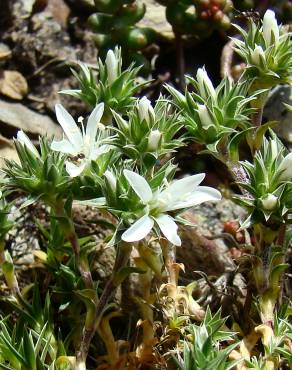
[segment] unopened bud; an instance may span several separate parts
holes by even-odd
[[[116,192],[116,176],[111,172],[113,171],[107,170],[106,170],[104,174],[104,175],[106,178],[112,191],[115,192]]]
[[[158,149],[161,139],[162,135],[160,131],[158,130],[153,130],[152,132],[151,130],[148,140],[148,148],[147,146],[148,151],[153,152],[151,151],[155,151]]]
[[[108,80],[109,84],[111,84],[117,79],[118,71],[118,61],[113,51],[111,50],[109,50],[106,57],[105,61],[106,69],[107,67],[107,72]]]
[[[292,153],[287,154],[280,164],[279,170],[281,171],[280,177],[280,180],[288,181],[292,181]]]
[[[201,94],[204,99],[208,99],[208,98],[210,94],[215,101],[216,98],[216,93],[212,83],[207,73],[204,68],[199,68],[196,75],[199,87],[200,94]]]
[[[278,197],[270,193],[261,198],[261,200],[262,206],[264,210],[271,211],[277,206],[278,198]]]
[[[198,105],[197,109],[200,119],[202,126],[206,129],[213,125],[213,121],[206,106],[204,105]]]
[[[257,45],[254,50],[253,50],[251,54],[251,58],[252,62],[256,65],[260,65],[261,61],[261,60],[265,60],[265,54],[261,46]]]
[[[152,106],[151,107],[151,103],[146,97],[142,97],[144,98],[140,99],[137,106],[138,110],[138,114],[141,121],[145,120],[148,124],[151,122],[151,118],[153,120],[155,116],[154,110]]]
[[[263,34],[266,44],[267,47],[271,46],[274,42],[277,46],[277,44],[279,40],[279,29],[276,18],[275,19],[275,14],[272,10],[268,9],[265,14],[263,20],[263,24],[262,31],[263,29]]]

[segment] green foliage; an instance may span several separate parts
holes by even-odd
[[[173,354],[173,359],[180,370],[212,370],[210,369],[227,370],[232,369],[239,361],[229,361],[228,356],[232,350],[238,346],[238,343],[225,346],[224,342],[234,341],[235,333],[223,330],[226,319],[222,319],[220,311],[214,314],[213,316],[208,308],[203,321],[200,325],[190,325],[187,329],[189,333],[183,343],[183,349],[178,348]]]
[[[135,100],[134,96],[143,84],[136,83],[136,78],[140,67],[129,66],[126,70],[122,71],[122,66],[121,49],[115,48],[114,53],[111,49],[108,53],[104,63],[99,58],[98,65],[98,75],[96,76],[92,69],[85,64],[80,63],[80,72],[72,71],[80,86],[80,89],[74,90],[63,90],[62,93],[76,97],[89,105],[89,106],[94,107],[102,101],[105,105],[105,112],[102,123],[106,124],[110,123],[112,115],[111,110],[112,109],[118,113],[123,114],[130,108]]]
[[[247,161],[241,162],[248,176],[248,182],[239,184],[249,193],[246,197],[236,197],[236,201],[248,210],[249,215],[242,227],[248,227],[253,224],[258,223],[273,223],[280,224],[285,221],[287,215],[291,213],[292,199],[291,174],[291,155],[273,133],[272,139],[264,139],[263,145],[261,150],[256,152],[253,163]]]
[[[244,73],[244,78],[254,79],[254,89],[259,88],[269,88],[280,83],[291,83],[292,64],[291,33],[283,26],[278,27],[277,22],[269,10],[265,15],[262,25],[258,24],[251,20],[248,32],[236,25],[234,25],[241,33],[243,40],[232,38],[235,45],[235,50],[243,59],[247,66]]]

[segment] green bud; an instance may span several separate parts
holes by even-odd
[[[154,151],[156,151],[159,147],[159,145],[161,141],[162,135],[160,131],[158,130],[152,130],[148,138],[148,145],[147,150],[151,152]]]
[[[275,209],[277,205],[278,201],[278,197],[270,193],[261,198],[261,200],[262,206],[264,210],[271,211]]]

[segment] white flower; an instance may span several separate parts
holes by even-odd
[[[211,126],[213,125],[213,121],[207,108],[205,105],[198,105],[197,108],[198,114],[200,118],[201,123],[204,128],[207,129]]]
[[[132,171],[124,170],[124,175],[135,192],[145,205],[145,214],[139,219],[127,230],[122,234],[122,240],[129,242],[139,241],[145,237],[149,233],[156,222],[162,233],[169,241],[175,245],[180,246],[181,242],[177,232],[178,227],[171,216],[166,212],[189,208],[207,201],[217,201],[221,199],[221,195],[218,190],[204,186],[198,186],[204,178],[206,174],[198,174],[174,181],[163,189],[158,189],[153,193],[147,181],[140,175]]]
[[[265,210],[269,211],[273,210],[276,206],[278,201],[278,197],[270,193],[268,193],[261,199],[262,205]]]
[[[275,19],[275,14],[272,10],[268,9],[265,14],[263,20],[263,28],[262,26],[263,34],[264,38],[266,42],[266,46],[268,47],[272,45],[274,42],[277,46],[279,39],[279,29],[276,18]]]
[[[251,58],[252,62],[256,65],[260,65],[262,59],[264,62],[265,58],[265,55],[264,51],[262,47],[258,45],[257,44],[254,50],[253,50],[251,54]]]
[[[151,106],[151,102],[146,98],[148,97],[144,97],[138,101],[137,108],[139,117],[141,121],[145,120],[148,124],[155,118],[155,113],[153,107]]]
[[[17,139],[22,145],[27,147],[36,157],[40,157],[38,151],[26,134],[21,130],[17,132]]]
[[[160,131],[156,129],[157,130],[152,130],[149,135],[148,140],[148,145],[147,150],[151,151],[155,151],[158,149],[159,145],[159,144],[161,140],[162,135]]]
[[[292,181],[292,153],[289,153],[289,154],[285,156],[281,163],[279,167],[279,171],[281,171],[280,178],[280,180],[288,181]]]
[[[51,149],[57,151],[67,154],[72,157],[65,162],[67,171],[71,177],[79,176],[91,161],[96,159],[99,155],[108,151],[109,147],[108,145],[101,145],[101,136],[97,137],[98,125],[104,110],[104,103],[99,103],[90,115],[87,122],[86,130],[85,132],[82,124],[82,131],[81,131],[72,117],[60,103],[55,106],[57,119],[64,131],[66,137],[59,141],[54,140],[51,144]]]
[[[204,99],[208,99],[210,95],[214,99],[212,100],[216,100],[217,95],[213,85],[205,69],[203,68],[199,68],[197,71],[197,75],[196,75],[199,87],[199,90],[201,95]]]
[[[117,79],[118,75],[118,61],[116,57],[114,52],[111,50],[109,50],[106,57],[105,61],[106,69],[107,67],[107,72],[108,80],[109,84],[111,84]]]

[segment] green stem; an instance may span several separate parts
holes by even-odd
[[[60,224],[64,232],[66,238],[70,243],[72,247],[74,254],[75,260],[75,264],[81,276],[85,286],[88,289],[94,289],[94,285],[90,270],[87,261],[80,258],[80,246],[78,237],[76,233],[74,224],[72,219],[68,217],[64,209],[64,203],[61,201],[55,203],[53,209],[57,217],[66,220],[65,222],[60,221]]]
[[[108,281],[98,302],[96,307],[95,314],[92,320],[92,322],[83,329],[82,337],[79,350],[77,352],[77,362],[78,366],[83,366],[82,364],[86,364],[86,359],[88,354],[91,341],[95,333],[103,314],[109,300],[113,295],[117,287],[117,283],[116,274],[123,268],[127,265],[130,255],[132,249],[130,244],[126,243],[122,243],[118,247],[117,253],[112,275]],[[83,368],[81,367],[77,370],[83,370]]]

